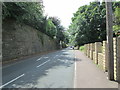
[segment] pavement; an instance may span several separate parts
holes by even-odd
[[[92,60],[86,57],[84,53],[77,50],[73,51],[75,52],[76,61],[75,66],[76,70],[75,71],[75,77],[76,75],[75,82],[75,86],[73,87],[78,88],[118,88],[118,86],[117,82],[111,81],[110,82],[107,78],[107,75],[103,70],[96,66],[98,65],[94,64]]]
[[[120,82],[118,85],[118,90],[120,90]]]

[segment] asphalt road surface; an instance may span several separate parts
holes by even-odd
[[[74,86],[74,59],[75,61],[74,51],[67,48],[59,51],[54,52],[40,56],[35,56],[31,58],[26,59],[16,63],[6,66],[2,68],[2,86],[0,86],[0,88],[73,88]]]

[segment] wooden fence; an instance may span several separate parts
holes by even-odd
[[[85,52],[86,56],[87,56],[92,60],[94,60],[92,61],[96,64],[102,69],[106,72],[108,71],[108,61],[107,50],[108,52],[107,47],[107,41],[102,41],[104,42],[98,42],[87,44],[85,44]],[[114,54],[114,80],[120,82],[120,37],[116,38],[113,38],[113,42]]]

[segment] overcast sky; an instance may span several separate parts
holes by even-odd
[[[75,13],[78,9],[79,7],[85,5],[85,4],[89,4],[89,2],[94,1],[96,0],[43,0],[43,5],[45,6],[44,10],[45,8],[45,14],[49,16],[56,16],[60,18],[61,22],[61,23],[64,27],[68,28],[68,26],[69,26],[71,21],[71,17],[73,17],[73,13]]]

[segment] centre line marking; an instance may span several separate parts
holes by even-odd
[[[26,74],[23,74],[10,81],[1,86],[0,87],[1,88],[2,88],[7,85],[11,83],[24,76]]]
[[[47,61],[37,66],[37,68],[45,64],[51,60],[47,60]]]
[[[50,57],[42,57],[46,59]]]
[[[42,57],[36,60],[37,61],[38,61],[42,59]]]

